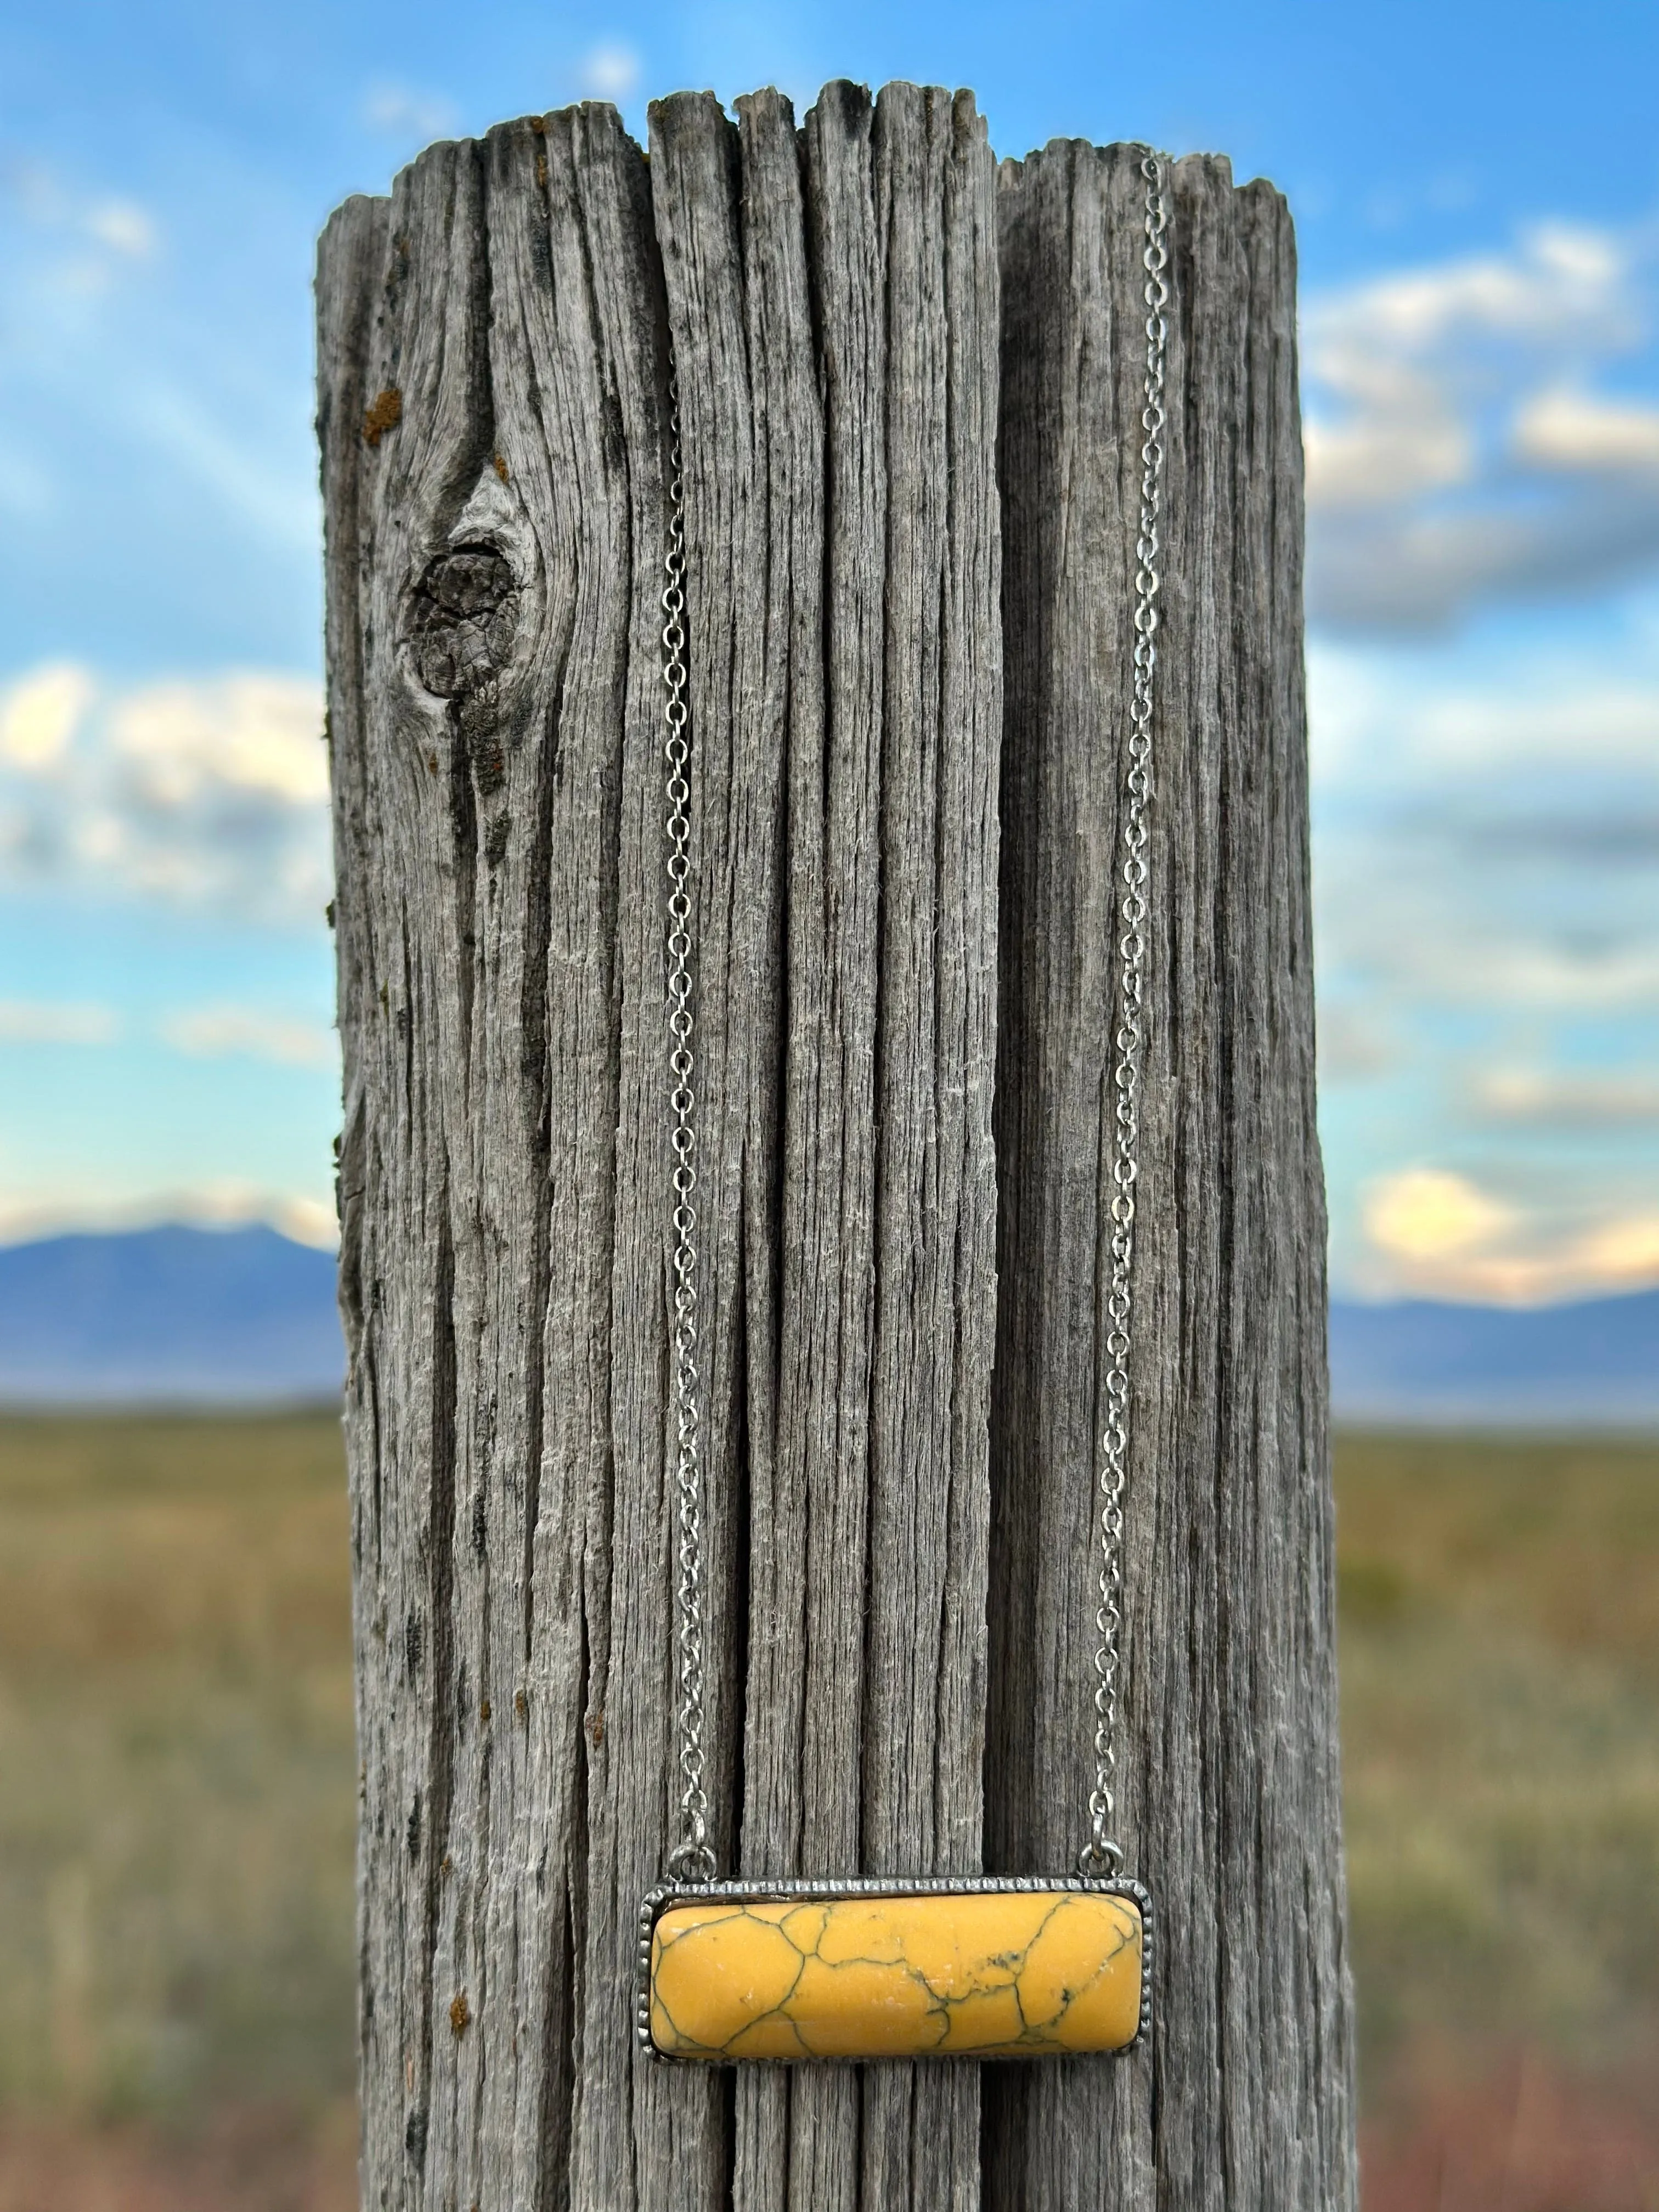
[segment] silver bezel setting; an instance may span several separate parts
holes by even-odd
[[[897,1898],[1066,1892],[1123,1896],[1137,1905],[1142,1922],[1142,1963],[1139,2014],[1135,2036],[1115,2052],[1078,2055],[1118,2058],[1140,2049],[1151,2032],[1154,1948],[1152,1899],[1144,1885],[1129,1877],[982,1875],[958,1877],[915,1877],[735,1879],[702,1883],[666,1881],[649,1892],[640,1908],[635,2033],[642,2053],[659,2063],[706,2067],[725,2065],[793,2065],[815,2062],[796,2058],[734,2059],[690,2057],[662,2051],[655,2044],[650,2028],[650,1973],[652,1942],[657,1919],[672,1905],[721,1900],[743,1904],[867,1897]],[[995,2063],[1000,2056],[1022,2065],[1032,2060],[1012,2054],[923,2054],[916,2059],[872,2058],[856,2063],[872,2064]]]

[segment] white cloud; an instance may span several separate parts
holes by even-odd
[[[1314,370],[1330,388],[1350,396],[1386,400],[1412,383],[1420,364],[1435,360],[1449,343],[1498,339],[1554,348],[1566,341],[1607,345],[1632,339],[1641,326],[1629,289],[1634,255],[1631,244],[1612,233],[1556,222],[1533,226],[1510,254],[1478,256],[1373,279],[1315,305],[1306,319]]]
[[[303,1196],[289,1196],[276,1200],[269,1217],[270,1224],[295,1241],[325,1249],[334,1249],[338,1244],[338,1219],[334,1204]]]
[[[619,102],[632,94],[640,82],[641,69],[639,56],[627,46],[617,43],[605,43],[593,48],[584,58],[578,74],[583,91],[593,98]]]
[[[1515,451],[1521,459],[1547,469],[1595,471],[1631,469],[1650,471],[1659,470],[1659,407],[1610,401],[1565,387],[1540,392],[1522,405],[1515,420]]]
[[[1587,678],[1573,661],[1544,651],[1471,659],[1453,668],[1434,657],[1324,646],[1310,655],[1319,951],[1322,985],[1373,1024],[1405,1007],[1419,1018],[1437,1007],[1636,1018],[1659,1007],[1659,671],[1646,651],[1604,653],[1606,673]]]
[[[1547,1066],[1498,1065],[1479,1072],[1470,1088],[1478,1109],[1499,1120],[1543,1127],[1581,1131],[1588,1127],[1650,1127],[1659,1132],[1659,1075],[1617,1070],[1558,1069]]]
[[[254,792],[299,806],[327,800],[327,764],[321,738],[321,708],[317,687],[310,681],[283,676],[239,674],[212,681],[176,682],[137,689],[117,702],[109,715],[110,742],[116,754],[130,765],[148,797],[161,805],[187,805],[216,782]]]
[[[164,1018],[160,1029],[164,1039],[183,1053],[199,1057],[245,1056],[291,1065],[325,1065],[336,1055],[333,1033],[316,1024],[270,1014],[260,1010],[231,1006],[215,1006],[182,1011]]]
[[[1649,1207],[1603,1212],[1599,1218],[1554,1219],[1507,1202],[1463,1175],[1419,1165],[1377,1179],[1366,1196],[1363,1222],[1369,1253],[1361,1285],[1372,1295],[1411,1296],[1525,1306],[1636,1290],[1659,1281],[1659,1212]]]
[[[382,82],[373,85],[364,97],[362,111],[364,121],[374,128],[399,138],[428,140],[454,131],[458,115],[453,103],[443,96],[396,82]]]
[[[1659,1014],[1659,918],[1645,904],[1655,895],[1651,869],[1612,866],[1598,872],[1590,861],[1488,853],[1428,825],[1408,823],[1331,835],[1316,855],[1316,933],[1323,987],[1376,1023],[1431,1022],[1437,1013],[1562,1020],[1599,1018],[1637,1026]]]
[[[1378,418],[1334,425],[1316,418],[1308,421],[1304,431],[1307,495],[1310,506],[1324,507],[1371,505],[1467,482],[1474,471],[1474,445],[1468,428],[1431,403],[1417,415],[1402,407]]]
[[[1579,1243],[1575,1255],[1593,1286],[1619,1289],[1643,1287],[1659,1280],[1659,1211],[1611,1221],[1587,1234]]]
[[[1590,768],[1653,769],[1659,763],[1659,687],[1601,680],[1581,666],[1559,686],[1512,692],[1455,689],[1425,703],[1415,739],[1423,755],[1456,770],[1483,767],[1508,771],[1527,766],[1556,763],[1581,770]]]
[[[0,1188],[0,1244],[15,1244],[64,1234],[124,1231],[174,1223],[204,1228],[233,1228],[263,1224],[298,1242],[329,1250],[337,1245],[337,1224],[333,1204],[313,1194],[270,1190],[241,1181],[217,1181],[89,1202],[83,1197]]]
[[[1506,254],[1489,254],[1384,276],[1309,301],[1304,313],[1310,613],[1353,628],[1443,629],[1480,601],[1577,592],[1632,574],[1659,557],[1659,410],[1644,398],[1598,392],[1595,380],[1619,358],[1647,356],[1653,332],[1656,240],[1647,232],[1599,230],[1554,223],[1534,227]]]
[[[122,256],[143,259],[155,251],[160,234],[152,215],[134,202],[124,198],[108,198],[94,202],[83,211],[82,226],[89,236]]]
[[[1331,1177],[1334,1272],[1340,1284],[1365,1292],[1534,1301],[1642,1283],[1642,1237],[1626,1231],[1659,1211],[1659,1091],[1652,1048],[1659,1006],[1659,639],[1633,625],[1599,629],[1595,647],[1474,638],[1461,645],[1318,647],[1310,656],[1322,1121]]]
[[[47,664],[0,693],[0,760],[28,773],[54,768],[68,747],[94,695],[95,687],[87,672],[72,663]]]
[[[331,872],[321,690],[313,680],[256,671],[100,690],[88,671],[57,665],[25,676],[7,696],[7,713],[18,716],[21,744],[0,745],[0,879],[73,881],[87,888],[229,908],[275,919],[314,922],[329,895]]]
[[[110,1008],[93,1004],[0,1000],[0,1039],[9,1043],[71,1044],[100,1046],[112,1042],[121,1031],[120,1018]]]
[[[1425,962],[1438,959],[1449,971],[1443,988],[1433,994],[1443,1004],[1501,1008],[1508,1006],[1575,1013],[1659,1011],[1659,947],[1641,945],[1578,947],[1543,942],[1471,945],[1455,939],[1455,957],[1449,958],[1447,944],[1423,947]]]
[[[1395,652],[1315,641],[1308,650],[1310,740],[1316,774],[1329,786],[1358,781],[1369,787],[1413,780],[1446,793],[1455,774],[1490,770],[1508,776],[1523,767],[1659,774],[1659,666],[1601,670],[1582,647],[1510,655],[1503,668],[1484,663],[1465,672],[1416,664]]]
[[[1511,1224],[1511,1212],[1461,1176],[1430,1168],[1410,1168],[1382,1179],[1372,1188],[1364,1210],[1364,1227],[1375,1247],[1390,1255],[1413,1263],[1461,1258],[1486,1244]]]
[[[88,191],[59,172],[37,161],[13,161],[0,174],[0,203],[9,203],[48,256],[49,279],[64,291],[84,295],[105,291],[123,264],[140,263],[155,257],[162,238],[155,214],[126,194]]]

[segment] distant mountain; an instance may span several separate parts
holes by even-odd
[[[74,1235],[0,1249],[0,1404],[288,1403],[334,1396],[340,1388],[344,1358],[335,1304],[335,1260],[259,1226],[220,1231],[173,1226],[125,1234]],[[1659,1291],[1543,1309],[1514,1310],[1416,1302],[1381,1305],[1336,1303],[1329,1317],[1334,1402],[1339,1420],[1384,1424],[1541,1425],[1659,1427]]]
[[[1373,1305],[1337,1302],[1330,1312],[1330,1344],[1334,1407],[1337,1419],[1354,1423],[1659,1427],[1659,1291],[1542,1308],[1507,1310],[1418,1301]]]
[[[335,1258],[258,1225],[222,1231],[164,1226],[131,1233],[69,1235],[0,1249],[0,1403],[30,1404],[287,1402],[335,1397],[342,1386],[344,1352],[335,1306]]]

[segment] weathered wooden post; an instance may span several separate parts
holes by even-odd
[[[1133,1640],[1126,1805],[1143,1873],[1165,1895],[1158,2022],[1152,2049],[1124,2061],[708,2071],[653,2064],[630,2037],[634,1920],[672,1833],[666,1143],[659,600],[669,338],[685,462],[704,1234],[711,1798],[723,1863],[767,1875],[1069,1865],[1079,1843],[1087,1696],[1085,1539],[1135,240],[1121,156],[1062,147],[999,180],[973,102],[890,87],[828,88],[798,134],[787,101],[680,96],[653,110],[650,167],[600,106],[436,148],[325,234],[319,277],[344,1111],[340,1164],[362,1782],[361,1911],[364,2203],[434,2212],[1351,2204],[1320,1312],[1320,1194],[1312,1122],[1289,225],[1263,188],[1236,196],[1214,163],[1181,165],[1168,659],[1131,1585]]]
[[[1137,1252],[1136,1423],[1128,1510],[1126,1841],[1162,1905],[1161,2021],[1148,2068],[1000,2069],[986,2077],[988,2206],[1338,2209],[1353,2204],[1351,2011],[1344,1953],[1327,1418],[1323,1194],[1315,1119],[1301,605],[1302,509],[1292,230],[1282,199],[1262,182],[1235,190],[1224,160],[1192,158],[1174,165],[1167,500],[1152,862],[1152,963]],[[1002,433],[1006,679],[997,1144],[1001,1218],[993,1457],[992,1632],[988,1863],[1049,1864],[1077,1836],[1077,1782],[1066,1771],[1088,1687],[1095,1597],[1074,1565],[1090,1542],[1088,1488],[1105,1284],[1114,836],[1127,710],[1143,319],[1139,149],[1058,143],[1002,173]]]

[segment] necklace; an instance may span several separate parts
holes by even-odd
[[[1066,1875],[721,1880],[709,1838],[703,1737],[704,1632],[697,1310],[696,1073],[683,487],[677,386],[671,364],[664,614],[669,1060],[673,1248],[672,1308],[677,1547],[679,1838],[668,1856],[668,1876],[641,1905],[635,2028],[643,2050],[664,2059],[704,2061],[1027,2057],[1129,2050],[1149,2029],[1152,1904],[1141,1883],[1127,1876],[1115,1830],[1117,1720],[1122,1659],[1122,1552],[1127,1460],[1143,991],[1164,407],[1168,248],[1162,157],[1144,154],[1146,350],[1128,760],[1119,817],[1118,1025],[1114,1037],[1111,1233],[1097,1490],[1098,1589],[1093,1694],[1094,1783],[1076,1872]]]

